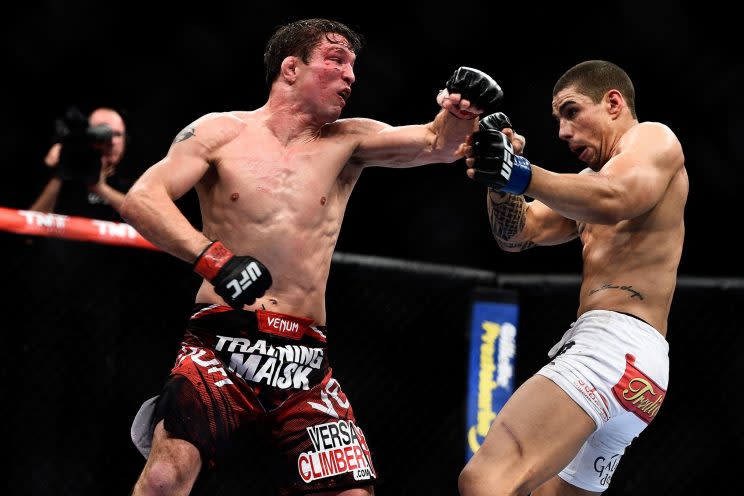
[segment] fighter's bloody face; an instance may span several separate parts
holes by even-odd
[[[559,138],[567,142],[570,149],[582,161],[595,171],[599,170],[607,159],[607,146],[603,137],[605,127],[609,121],[603,102],[594,103],[590,97],[577,91],[574,87],[569,87],[556,94],[552,102],[553,115],[559,121]]]
[[[356,57],[345,38],[336,34],[330,34],[312,51],[302,76],[298,79],[302,93],[310,104],[314,107],[314,111],[330,123],[339,117],[351,92],[351,87],[355,80],[353,68]]]

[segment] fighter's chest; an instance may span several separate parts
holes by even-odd
[[[299,195],[304,191],[327,191],[333,188],[347,158],[331,149],[322,150],[316,147],[287,149],[258,144],[223,155],[217,163],[217,171],[221,183],[242,192],[261,192],[278,195],[283,194]]]

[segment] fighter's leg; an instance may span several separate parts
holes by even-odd
[[[597,496],[603,494],[600,492],[594,492],[579,488],[563,480],[563,479],[556,475],[544,483],[531,493],[531,496]]]
[[[156,427],[154,433],[151,453],[139,478],[136,483],[132,494],[136,496],[163,495],[188,495],[201,469],[201,457],[198,449],[188,441],[170,436],[163,426],[164,422],[161,420]]]
[[[593,419],[558,386],[545,376],[535,375],[518,388],[495,419],[483,444],[462,471],[459,480],[460,494],[464,496],[493,495],[526,495],[559,472],[572,460],[588,437],[594,432],[596,425]]]

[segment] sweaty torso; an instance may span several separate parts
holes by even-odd
[[[238,255],[250,255],[262,262],[270,271],[274,283],[264,296],[245,309],[265,309],[270,311],[311,318],[318,324],[325,324],[325,291],[332,255],[350,194],[361,170],[349,164],[355,145],[353,137],[348,131],[349,123],[336,122],[325,126],[319,135],[302,142],[284,144],[265,126],[260,112],[235,112],[231,114],[246,123],[236,138],[220,148],[207,173],[196,187],[201,207],[204,234],[211,239],[218,239]],[[196,302],[224,304],[209,282],[204,282],[197,293]]]
[[[688,177],[682,163],[672,178],[660,201],[650,210],[641,216],[612,225],[600,225],[579,223],[578,228],[583,247],[583,280],[581,288],[579,315],[589,310],[602,309],[630,313],[648,322],[662,334],[666,336],[667,320],[676,283],[677,271],[681,256],[685,229],[683,216],[688,190]]]

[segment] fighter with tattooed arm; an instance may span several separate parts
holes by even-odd
[[[577,319],[548,354],[551,361],[518,388],[495,419],[483,444],[461,473],[459,483],[461,495],[597,495],[606,489],[626,447],[655,417],[666,395],[669,372],[667,325],[684,240],[684,211],[689,188],[682,146],[670,128],[658,122],[639,122],[635,113],[635,89],[626,72],[613,63],[593,59],[576,65],[563,74],[553,88],[552,111],[559,123],[559,136],[588,168],[577,174],[558,174],[529,163],[511,144],[512,126],[502,113],[486,117],[461,151],[467,156],[468,176],[488,186],[487,207],[494,237],[503,250],[516,252],[538,246],[557,245],[579,237],[583,245],[583,270]]]

